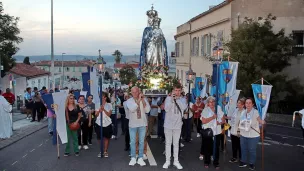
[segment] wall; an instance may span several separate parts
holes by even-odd
[[[48,87],[49,83],[49,76],[47,75],[38,77],[30,78],[27,80],[27,87],[37,87],[39,91],[43,86],[44,86],[48,88],[49,86]]]

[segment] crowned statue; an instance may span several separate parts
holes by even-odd
[[[143,35],[141,51],[141,55],[140,64],[141,66],[148,65],[157,65],[157,66],[161,65],[168,66],[168,59],[166,41],[163,33],[161,29],[160,28],[161,18],[158,17],[158,12],[154,9],[153,5],[151,9],[151,10],[147,11],[148,21],[148,25],[145,29]]]

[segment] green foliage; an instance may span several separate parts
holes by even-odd
[[[30,60],[28,56],[26,57],[25,57],[23,62],[24,64],[31,65],[30,62]]]
[[[245,96],[253,96],[252,93],[251,84],[258,80],[262,77],[273,85],[270,107],[270,112],[288,112],[295,109],[293,105],[292,109],[289,100],[291,95],[295,96],[296,94],[302,96],[299,92],[303,92],[303,88],[296,79],[290,80],[286,75],[282,74],[283,69],[290,65],[289,62],[292,57],[292,51],[293,41],[291,37],[285,36],[285,31],[282,29],[276,33],[273,30],[272,22],[277,18],[269,14],[263,21],[261,17],[256,21],[246,18],[244,22],[236,30],[232,30],[231,39],[226,45],[229,49],[231,57],[240,63],[238,71],[237,88],[242,90],[242,94]],[[282,103],[287,105],[278,105]]]
[[[127,84],[128,86],[128,84],[136,81],[137,79],[136,73],[134,68],[132,66],[128,65],[124,66],[123,68],[121,68],[119,72],[120,72],[119,74],[120,80],[122,84]]]
[[[115,62],[117,63],[120,63],[121,59],[123,55],[119,50],[114,50],[116,51],[112,54],[115,58]]]
[[[15,46],[23,41],[23,39],[17,35],[21,34],[20,33],[20,29],[19,31],[18,24],[19,18],[4,13],[3,5],[1,1],[0,3],[0,51],[1,63],[4,67],[4,71],[1,76],[2,77],[3,77],[5,72],[9,71],[14,65],[15,63],[15,59],[11,57],[18,52],[19,48]]]

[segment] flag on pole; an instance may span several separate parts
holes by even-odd
[[[226,105],[227,109],[226,107],[227,115],[230,116],[231,116],[237,107],[237,100],[238,102],[239,95],[241,91],[242,90],[236,90],[232,96],[230,97],[228,105]]]
[[[268,85],[252,84],[252,86],[255,102],[261,118],[263,120],[265,119],[269,104],[272,87],[272,85]]]
[[[202,83],[203,87],[200,93],[200,95],[202,98],[207,97],[208,97],[207,93],[208,79],[204,77],[202,79]]]
[[[56,131],[53,135],[53,144],[56,144],[57,142],[56,133],[58,132],[60,138],[62,143],[63,144],[67,143],[67,134],[66,127],[65,108],[65,101],[67,97],[68,94],[65,92],[55,92],[57,93],[47,94],[42,96],[43,99],[46,104],[48,109],[49,109],[56,114],[56,117],[53,130],[57,130]]]
[[[87,95],[92,95],[94,96],[93,101],[94,102],[96,106],[100,106],[100,98],[98,98],[99,96],[99,88],[98,81],[99,81],[96,70],[95,68],[91,68],[90,70],[89,68],[89,72],[83,73],[82,72],[83,87],[83,91],[86,91],[87,93]]]
[[[203,82],[201,77],[197,77],[195,78],[195,82],[194,86],[195,84],[194,92],[193,92],[196,97],[199,96],[200,96],[201,92],[203,88],[204,87]]]
[[[192,93],[190,99],[191,97],[190,101],[193,103],[195,103],[195,100],[197,96],[195,94],[196,89],[194,88],[192,88]]]

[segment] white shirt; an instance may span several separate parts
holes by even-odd
[[[189,119],[193,117],[193,112],[190,110],[189,109],[190,116],[189,114]],[[189,105],[190,109],[193,109],[192,108],[193,104],[191,101]],[[187,116],[188,118],[187,114],[184,114],[183,118],[184,116],[184,119],[188,119]],[[188,112],[188,106],[185,111],[186,112]],[[187,103],[187,105],[188,105],[188,104]]]
[[[241,115],[244,110],[243,108],[241,111],[237,108],[236,108],[234,112],[230,115],[227,115],[232,118],[230,119],[229,119],[228,123],[230,124],[231,128],[231,134],[237,136],[237,132],[238,128]]]
[[[102,114],[103,112],[103,127],[107,127],[108,126],[112,123],[111,119],[108,115],[107,116],[103,110]],[[112,107],[111,103],[106,103],[104,107],[104,108],[108,113],[111,109],[112,111]],[[96,122],[94,122],[100,126],[100,115],[96,118]]]
[[[301,114],[302,114],[302,120],[301,124],[303,129],[304,129],[304,109],[303,109],[298,112]]]
[[[169,96],[168,96],[165,101],[165,109],[166,113],[165,116],[164,127],[170,129],[181,129],[182,127],[182,120],[183,114],[186,108],[187,108],[187,104],[185,102],[182,98],[177,99],[176,101],[179,106],[181,110],[181,112],[178,108],[173,100],[173,98]]]
[[[125,109],[125,115],[127,116],[125,116],[128,120],[129,118],[129,109],[127,108],[127,104],[125,100],[123,103],[124,111]]]
[[[129,111],[129,127],[132,128],[147,126],[147,120],[146,113],[149,113],[151,108],[150,107],[149,103],[148,103],[147,99],[144,99],[146,104],[146,106],[144,107],[142,102],[140,102],[140,106],[137,105],[134,99],[135,98],[131,98],[126,101],[126,104]],[[137,108],[140,107],[141,117],[139,120],[137,117]]]
[[[211,120],[211,121],[205,124],[202,124],[202,128],[204,129],[211,128],[213,131],[213,135],[217,135],[221,134],[222,130],[221,129],[221,125],[218,125],[217,122],[218,120],[218,122],[222,122],[222,118],[224,115],[223,111],[222,111],[220,106],[218,106],[217,113],[217,120],[215,119]],[[205,107],[201,114],[201,121],[203,117],[204,118],[206,119],[211,117],[215,114],[214,113],[210,107]]]
[[[260,132],[259,123],[257,119],[259,116],[259,114],[257,110],[256,109],[252,109],[248,114],[247,111],[248,110],[244,110],[241,115],[239,125],[240,132],[241,136],[249,138],[253,138],[258,137],[260,136]]]

